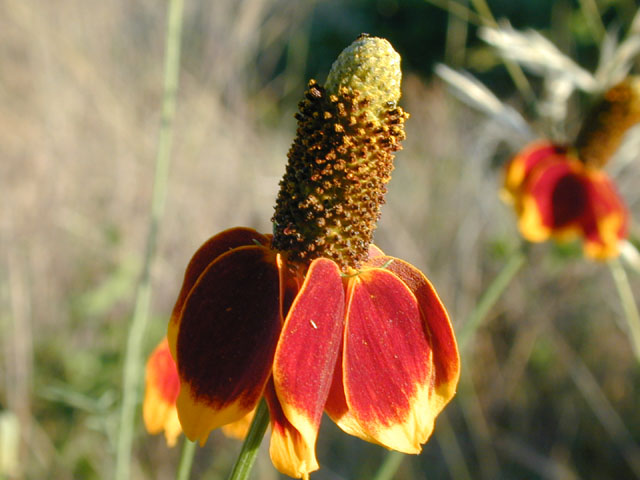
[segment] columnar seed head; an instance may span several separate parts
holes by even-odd
[[[600,168],[608,161],[618,148],[626,131],[632,126],[640,121],[640,76],[630,76],[606,92],[603,97],[594,107],[586,118],[577,137],[575,144],[581,159],[588,165]]]
[[[306,263],[318,257],[332,258],[345,270],[358,267],[367,255],[393,166],[393,153],[401,148],[400,141],[404,139],[404,122],[408,116],[397,104],[400,94],[400,58],[386,40],[361,35],[351,46],[344,50],[334,64],[324,88],[312,80],[299,106],[297,135],[288,155],[289,160],[277,200],[273,219],[274,229],[273,247],[287,253],[290,260]]]

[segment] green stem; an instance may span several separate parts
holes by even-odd
[[[535,99],[533,90],[520,66],[513,61],[503,58],[502,61],[504,64],[516,87],[525,100],[529,103],[534,103]],[[494,17],[486,0],[471,0],[472,4],[479,14],[482,19],[484,24],[494,28],[498,28],[498,24]]]
[[[487,289],[461,329],[458,335],[458,344],[461,351],[465,349],[466,345],[480,325],[493,306],[500,297],[515,275],[525,263],[526,258],[525,253],[521,250],[516,250],[502,269]]]
[[[265,400],[263,399],[256,410],[255,414],[248,433],[243,444],[242,448],[231,473],[227,480],[246,480],[251,472],[254,463],[261,443],[269,422],[269,413]]]
[[[581,10],[585,18],[587,26],[591,31],[595,45],[599,45],[606,34],[606,29],[602,21],[598,6],[595,0],[579,0]]]
[[[459,349],[463,352],[468,342],[511,281],[525,263],[526,256],[522,249],[518,249],[512,255],[482,296],[457,336]],[[397,452],[389,452],[375,476],[375,480],[390,480],[398,469],[404,456]],[[446,416],[442,415],[439,421],[439,425],[445,425],[440,429],[447,432],[446,436],[447,444],[451,446],[455,441],[455,437],[448,434],[451,428]],[[463,458],[461,454],[450,463],[460,466],[460,476],[469,477],[463,474],[467,466],[458,465]],[[456,446],[457,450],[450,452],[453,457],[459,450],[456,443],[452,448]]]
[[[143,360],[142,355],[142,345],[148,320],[151,295],[151,268],[156,250],[158,229],[165,205],[172,138],[172,131],[178,82],[183,0],[170,0],[169,4],[164,73],[164,90],[161,120],[156,158],[149,229],[140,281],[137,291],[134,312],[127,340],[123,376],[123,394],[116,457],[115,476],[116,480],[128,480],[130,476],[131,452],[136,416],[136,409],[140,393]]]
[[[626,272],[622,265],[618,259],[614,259],[609,262],[609,266],[621,301],[626,320],[632,348],[637,360],[640,362],[640,316]]]
[[[388,480],[392,479],[395,474],[400,466],[404,458],[405,454],[397,451],[391,451],[387,453],[383,462],[379,468],[373,480]]]
[[[189,479],[197,445],[197,442],[192,442],[185,438],[184,440],[182,452],[180,461],[176,477],[176,480],[187,480]]]
[[[444,411],[440,415],[437,422],[438,434],[436,439],[438,443],[452,480],[472,480],[472,476],[468,468],[463,451],[457,439],[456,433],[449,419],[448,412]]]
[[[446,11],[451,14],[468,23],[478,26],[482,25],[484,22],[482,18],[478,14],[462,4],[448,0],[424,0],[434,6]]]

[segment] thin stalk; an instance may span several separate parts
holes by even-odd
[[[467,466],[464,455],[459,443],[454,429],[449,419],[447,411],[441,413],[437,421],[438,434],[436,438],[438,442],[444,459],[449,471],[451,478],[455,480],[472,480],[473,477]]]
[[[464,65],[466,50],[465,46],[467,42],[469,27],[469,21],[465,18],[459,18],[451,13],[448,14],[444,56],[446,63],[453,67],[460,67]]]
[[[491,309],[500,297],[525,262],[526,256],[522,249],[518,249],[512,255],[482,296],[457,336],[458,346],[462,355],[466,346]],[[447,463],[456,471],[456,478],[470,478],[466,466],[460,465],[464,460],[445,412],[440,417],[438,423],[445,439],[447,450]],[[396,452],[389,452],[375,476],[375,480],[390,480],[394,476],[402,461],[403,455]]]
[[[250,474],[267,427],[269,423],[269,414],[265,400],[262,399],[256,411],[248,433],[243,444],[242,448],[231,473],[227,480],[246,480]]]
[[[460,331],[457,337],[460,350],[463,351],[471,338],[493,306],[500,297],[513,278],[525,263],[526,257],[522,250],[516,250],[482,296]]]
[[[520,66],[516,63],[507,59],[502,59],[504,64],[516,87],[525,100],[529,103],[534,103],[535,97],[532,88]],[[489,7],[486,0],[471,0],[472,4],[479,14],[482,19],[484,24],[497,29],[498,24]]]
[[[632,348],[637,360],[640,362],[640,316],[626,272],[620,261],[617,259],[609,261],[609,265],[621,302],[626,320]]]
[[[184,440],[183,447],[176,477],[176,480],[187,480],[189,479],[197,445],[197,442],[192,442],[185,438]]]
[[[386,455],[382,463],[374,477],[373,480],[388,480],[392,479],[395,474],[400,466],[404,458],[405,454],[397,451],[389,451]]]
[[[591,31],[595,44],[599,45],[606,33],[606,29],[602,21],[598,6],[595,0],[579,0],[581,10],[586,20],[587,26]]]
[[[157,236],[160,222],[165,206],[176,99],[179,72],[181,32],[183,11],[183,0],[170,0],[168,7],[168,19],[165,52],[163,101],[156,159],[149,225],[142,272],[136,295],[136,300],[133,317],[128,335],[124,362],[123,381],[123,394],[116,457],[115,476],[116,480],[128,480],[130,476],[131,453],[136,415],[136,409],[140,393],[143,360],[142,355],[142,345],[148,320],[151,295],[151,268],[156,252]]]
[[[491,427],[486,417],[469,369],[461,368],[460,382],[458,386],[460,409],[464,420],[469,430],[470,436],[478,461],[478,469],[475,477],[484,478],[503,478],[493,440],[491,437]]]
[[[455,16],[465,21],[474,25],[479,26],[484,23],[482,18],[475,12],[460,3],[449,0],[425,0],[426,2],[431,4],[434,6],[446,11],[450,14]]]
[[[550,336],[553,340],[560,359],[567,367],[570,375],[582,396],[627,463],[636,478],[640,480],[640,448],[636,443],[624,420],[617,412],[603,391],[594,375],[580,358],[565,341],[562,335],[556,331]]]

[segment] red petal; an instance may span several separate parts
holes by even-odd
[[[147,431],[152,434],[160,433],[164,430],[168,446],[173,446],[182,430],[176,413],[176,399],[178,395],[180,386],[176,365],[169,351],[167,340],[163,340],[150,355],[146,365],[145,380],[145,394],[143,404],[143,419]]]
[[[526,181],[530,173],[543,162],[560,158],[566,158],[567,150],[565,147],[554,144],[545,140],[532,142],[523,149],[506,165],[505,186],[506,190],[513,195],[516,195]]]
[[[371,437],[366,429],[358,423],[357,419],[349,408],[344,392],[343,375],[343,359],[341,350],[336,364],[329,394],[325,407],[325,411],[334,422],[345,432],[350,435],[356,436],[366,441],[373,443],[380,443]]]
[[[620,240],[626,237],[628,226],[628,212],[613,183],[604,172],[596,171],[586,171],[585,174],[587,194],[589,199],[589,206],[588,213],[582,218],[582,226],[585,239],[585,253],[592,258],[605,259],[618,256]]]
[[[168,338],[172,354],[175,358],[175,347],[180,317],[185,300],[199,277],[211,262],[221,255],[234,248],[259,244],[267,246],[269,242],[268,238],[252,229],[241,227],[236,227],[221,232],[207,240],[195,253],[191,259],[186,269],[182,286],[172,312],[168,330]]]
[[[535,199],[544,224],[553,230],[562,229],[568,225],[577,223],[588,207],[588,200],[586,186],[581,174],[581,164],[574,162],[556,162],[546,166],[537,172],[526,192]]]
[[[430,401],[434,372],[431,347],[423,327],[422,317],[416,298],[402,281],[392,273],[382,269],[371,269],[362,272],[350,280],[343,355],[343,378],[346,401],[353,416],[364,430],[379,443],[389,448],[409,453],[418,453],[432,431],[436,412]]]
[[[179,391],[180,386],[178,374],[175,362],[170,353],[167,341],[165,337],[158,345],[151,354],[146,365],[146,373],[147,381],[152,383],[164,400],[169,404],[175,404]]]
[[[178,404],[178,410],[185,433],[190,439],[198,438],[203,444],[212,429],[240,419],[255,407],[270,373],[280,328],[278,271],[274,254],[265,247],[247,246],[235,249],[219,257],[202,273],[185,302],[177,341],[178,367],[182,383]]]
[[[377,246],[373,244],[369,244],[368,254],[368,258],[371,259],[382,256],[384,256],[384,254],[382,250]]]
[[[382,266],[400,278],[417,298],[425,324],[425,329],[429,333],[431,345],[433,350],[433,359],[435,370],[435,389],[433,401],[444,407],[455,393],[460,373],[460,362],[456,339],[448,314],[435,289],[423,273],[411,264],[400,259],[391,257],[383,257],[375,260],[372,264]]]
[[[319,468],[315,454],[315,448],[304,440],[302,436],[289,421],[283,411],[274,389],[273,381],[269,380],[264,392],[270,413],[270,421],[272,429],[270,445],[270,456],[273,464],[280,472],[292,477],[307,479],[309,473]]]
[[[290,265],[282,254],[277,254],[277,264],[279,272],[280,292],[280,304],[281,318],[283,323],[292,304],[300,289],[304,279],[297,265]]]
[[[519,216],[519,227],[522,234],[527,240],[537,242],[546,240],[552,235],[558,239],[571,238],[580,232],[580,224],[582,217],[588,209],[588,199],[584,180],[581,174],[583,166],[579,161],[563,159],[548,162],[541,166],[531,173],[530,177],[522,192]]]
[[[311,263],[302,286],[289,311],[279,340],[274,362],[273,375],[275,387],[280,403],[287,418],[300,434],[310,449],[314,448],[322,414],[329,390],[334,368],[342,339],[344,316],[344,290],[339,268],[333,261],[319,257]]]

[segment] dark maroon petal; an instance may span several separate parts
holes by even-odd
[[[185,302],[177,340],[178,370],[183,384],[178,403],[179,413],[186,435],[200,439],[212,429],[240,418],[254,408],[270,375],[274,353],[280,331],[279,292],[278,272],[274,253],[265,247],[245,245],[220,256],[202,273]],[[206,427],[193,425],[193,435],[184,423],[197,423],[204,413],[194,413],[195,407],[208,409]]]

